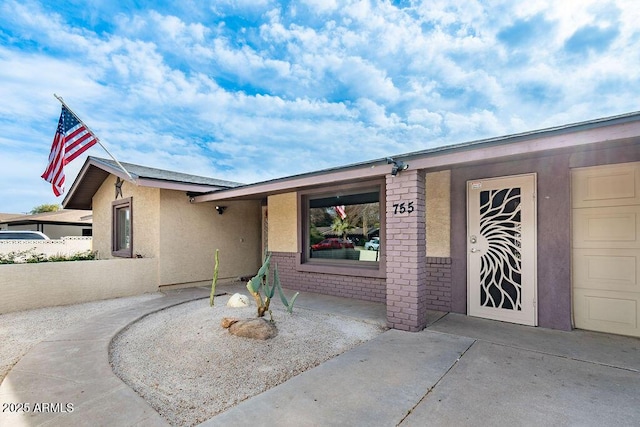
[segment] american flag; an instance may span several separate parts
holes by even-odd
[[[346,213],[344,204],[340,206],[335,206],[335,210],[338,215],[339,215],[340,219],[344,220],[346,217]]]
[[[63,167],[72,161],[96,143],[98,140],[76,116],[63,105],[58,125],[51,149],[47,168],[42,175],[43,179],[52,184],[53,191],[56,196],[60,196],[64,191],[64,185],[65,177]]]

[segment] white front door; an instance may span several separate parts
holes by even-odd
[[[536,203],[535,198],[536,174],[514,176],[468,181],[467,186],[468,226],[467,244],[468,276],[468,315],[534,326],[537,325],[536,266]]]

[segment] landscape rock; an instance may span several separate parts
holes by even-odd
[[[230,318],[223,318],[221,323],[223,328],[228,328],[230,333],[237,336],[262,340],[266,340],[275,337],[277,334],[277,329],[275,324],[263,318],[242,319]]]
[[[243,294],[238,293],[234,293],[229,299],[227,303],[228,308],[229,307],[246,307],[250,305],[250,301],[249,297]]]

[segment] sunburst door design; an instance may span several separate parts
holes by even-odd
[[[468,182],[468,211],[469,314],[477,316],[531,325],[535,325],[537,321],[535,302],[535,175],[523,175],[514,177],[498,178]]]
[[[481,255],[480,286],[480,306],[499,308],[510,310],[522,310],[521,289],[522,285],[521,280],[521,193],[520,188],[506,188],[508,189],[480,191],[480,236],[488,242],[488,249]]]

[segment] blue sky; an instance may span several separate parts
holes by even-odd
[[[61,106],[52,94],[59,94],[120,161],[249,183],[439,146],[571,123],[640,110],[640,11],[635,0],[458,1],[349,1],[327,0],[287,1],[254,0],[112,1],[61,1],[1,0],[0,13],[0,212],[22,213],[40,204],[62,202],[40,176],[45,169]],[[66,167],[68,190],[87,155],[83,155]],[[108,157],[98,145],[85,154]]]

